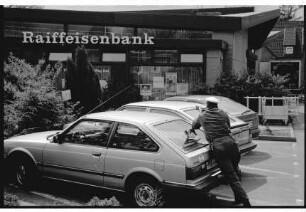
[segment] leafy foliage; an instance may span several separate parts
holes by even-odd
[[[303,5],[281,5],[280,7],[280,11],[281,17],[280,15],[280,20],[285,21],[293,20],[297,20],[301,18],[302,17],[296,17],[296,12],[298,9],[303,7]]]
[[[42,71],[42,64],[39,64],[33,67],[24,61],[13,56],[10,56],[4,64],[4,135],[7,137],[20,133],[25,133],[33,131],[59,129],[66,123],[75,120],[77,114],[75,110],[76,105],[67,103],[66,106],[61,99],[60,93],[58,93],[53,85],[53,81],[52,72]]]
[[[240,76],[230,73],[222,73],[215,85],[210,91],[209,94],[219,95],[227,97],[243,104],[246,104],[246,99],[243,97],[250,96],[254,96],[252,97],[261,96],[271,97],[272,96],[277,97],[286,95],[285,88],[284,84],[289,80],[287,75],[282,76],[278,75],[273,75],[269,73],[257,73],[253,75],[248,75],[246,72],[244,75]],[[254,106],[250,105],[251,108],[255,110],[257,107],[258,102],[254,102]],[[206,92],[202,94],[207,94]]]
[[[115,207],[113,206],[117,207],[121,206],[120,202],[114,197],[113,197],[109,199],[106,198],[102,200],[95,196],[95,197],[92,198],[87,204],[88,206],[95,207]]]
[[[86,51],[84,47],[77,47],[74,60],[70,58],[67,62],[67,73],[66,77],[67,83],[67,88],[71,90],[71,96],[73,102],[80,102],[80,106],[83,106],[82,113],[85,113],[89,111],[99,104],[101,99],[101,90],[98,76],[94,71],[93,67],[88,60],[88,56]]]
[[[18,198],[17,196],[13,194],[9,194],[5,192],[4,195],[4,206],[9,207],[19,206]]]

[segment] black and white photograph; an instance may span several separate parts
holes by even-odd
[[[2,197],[1,208],[87,208],[111,208],[206,209],[305,208],[305,132],[304,128],[305,80],[304,5],[293,4],[255,5],[209,5],[204,3],[174,4],[159,3],[143,4],[139,4],[59,5],[53,4],[37,5],[33,4],[23,5],[5,4],[0,6],[3,36],[1,46],[3,70],[3,99]]]

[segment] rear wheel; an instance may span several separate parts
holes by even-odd
[[[130,191],[130,195],[132,198],[133,205],[139,207],[158,207],[163,206],[165,202],[164,199],[164,190],[160,184],[155,180],[148,179],[146,180],[138,181],[134,183]]]

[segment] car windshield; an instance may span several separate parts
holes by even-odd
[[[182,152],[187,153],[204,147],[208,145],[208,142],[206,141],[204,132],[201,130],[196,130],[197,135],[193,138],[186,142],[187,139],[190,138],[186,133],[186,131],[188,132],[192,125],[183,120],[174,120],[172,121],[166,122],[159,124],[153,126],[156,130],[175,144]],[[185,144],[188,143],[188,145]]]

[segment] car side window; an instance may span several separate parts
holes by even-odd
[[[173,116],[181,118],[179,115],[174,112],[164,110],[156,109],[150,109],[150,110],[151,113],[155,113],[167,115]]]
[[[112,124],[111,122],[104,121],[88,120],[84,120],[75,125],[75,126],[66,133],[63,136],[63,142],[68,143],[81,144],[88,145],[101,146],[105,147],[107,145],[107,141],[110,131]]]
[[[132,125],[123,123],[119,123],[112,140],[110,147],[121,149],[133,150],[154,152],[158,151],[159,147],[156,143],[141,130],[137,127]]]

